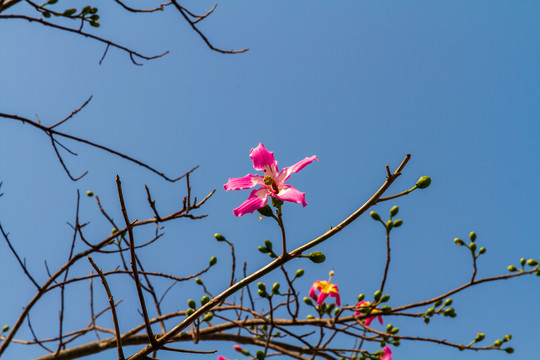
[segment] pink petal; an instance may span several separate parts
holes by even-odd
[[[308,157],[289,167],[284,168],[279,175],[278,180],[279,184],[285,181],[289,178],[292,173],[296,173],[315,160],[315,161],[319,161],[315,155],[314,156]]]
[[[238,345],[233,345],[233,349],[238,352],[242,353],[243,352],[243,348]]]
[[[278,172],[277,162],[274,158],[273,153],[267,150],[261,142],[256,148],[251,149],[250,153],[250,157],[252,160],[254,169],[261,171],[266,175],[272,176],[276,181],[278,176],[279,170]]]
[[[317,300],[316,290],[316,286],[315,284],[317,283],[314,283],[310,290],[308,295],[314,300]]]
[[[339,306],[340,306],[340,296],[338,292],[331,292],[330,295],[336,299],[336,305]]]
[[[374,317],[369,317],[365,319],[365,324],[366,326],[370,326],[371,322],[373,321]]]
[[[378,315],[380,316],[377,316],[377,318],[380,324],[383,325],[383,321],[382,316]]]
[[[241,216],[247,213],[252,213],[256,210],[264,206],[267,200],[268,192],[266,188],[260,188],[252,191],[249,196],[247,200],[238,207],[232,211],[235,216]]]
[[[384,354],[381,358],[381,360],[392,360],[392,353],[391,349],[387,346],[386,345],[383,349]]]
[[[224,185],[224,189],[228,191],[230,190],[234,190],[247,189],[252,188],[258,184],[264,185],[263,178],[262,176],[249,174],[245,176],[238,178],[229,178],[229,181]]]
[[[329,295],[328,293],[322,292],[321,292],[318,297],[317,302],[318,305],[320,306]]]
[[[288,185],[283,185],[280,189],[279,193],[272,196],[282,200],[287,201],[298,203],[302,203],[304,207],[308,204],[305,200],[305,193],[301,192],[292,186]]]
[[[220,355],[216,358],[219,360],[228,360],[228,359]]]

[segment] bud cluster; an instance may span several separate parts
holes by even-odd
[[[399,219],[393,220],[393,218],[397,215],[399,211],[399,207],[397,205],[392,207],[389,211],[390,215],[389,219],[385,222],[383,221],[378,213],[374,211],[371,211],[370,214],[371,218],[376,221],[381,222],[387,231],[389,232],[391,229],[399,227],[403,224],[403,220]]]
[[[470,251],[475,260],[476,259],[479,258],[478,257],[486,252],[486,248],[482,247],[478,248],[476,242],[476,240],[477,236],[475,232],[471,232],[469,235],[470,242],[469,244],[465,243],[462,239],[458,238],[454,238],[454,243],[459,246],[466,246]]]
[[[277,256],[273,251],[273,245],[271,241],[267,239],[265,239],[264,242],[264,246],[260,246],[258,247],[258,251],[264,254],[268,254],[271,258],[277,258]]]
[[[442,298],[438,300],[424,313],[423,317],[425,324],[429,324],[431,317],[436,314],[442,314],[446,317],[456,318],[457,314],[455,312],[454,308],[450,307],[454,301],[450,298],[448,298],[443,302]]]
[[[534,259],[530,259],[526,260],[525,258],[521,258],[520,261],[521,269],[518,269],[516,266],[512,265],[508,266],[508,268],[507,268],[509,272],[521,272],[525,271],[525,266],[527,266],[534,268],[530,270],[535,270],[535,274],[536,276],[540,276],[540,263]]]

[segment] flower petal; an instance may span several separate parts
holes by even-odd
[[[289,167],[284,168],[279,175],[278,180],[279,184],[285,181],[289,178],[292,173],[296,173],[312,162],[314,161],[318,161],[317,157],[314,155],[315,156],[308,157]]]
[[[264,206],[267,200],[268,192],[266,188],[260,188],[252,191],[249,196],[247,200],[238,207],[232,211],[235,216],[241,216],[247,213],[252,213],[256,210]]]
[[[329,295],[328,293],[321,291],[318,297],[317,302],[317,303],[320,307],[324,301]]]
[[[280,189],[279,193],[272,196],[282,200],[287,201],[298,203],[301,203],[304,207],[308,204],[305,200],[305,193],[301,192],[292,186],[288,185],[283,185]]]
[[[263,178],[262,176],[249,174],[245,176],[238,178],[229,178],[229,181],[224,185],[224,189],[228,191],[230,190],[234,190],[247,189],[252,188],[258,184],[264,185]]]
[[[254,169],[261,171],[266,175],[272,176],[276,181],[279,173],[277,165],[277,161],[274,159],[273,153],[267,150],[261,142],[256,148],[251,149],[250,153],[250,157],[252,160]]]
[[[391,349],[387,346],[386,345],[383,349],[384,354],[381,358],[381,360],[392,360],[392,353]]]
[[[318,289],[318,281],[314,283],[311,288],[308,295],[314,300],[317,300],[316,289]]]
[[[340,298],[339,291],[337,285],[334,285],[334,288],[330,291],[330,295],[336,299],[336,305],[339,306],[340,306]]]

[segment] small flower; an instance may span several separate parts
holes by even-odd
[[[238,352],[240,353],[244,353],[242,352],[244,351],[242,347],[238,345],[233,345],[233,349]]]
[[[336,305],[340,307],[340,299],[339,290],[337,285],[330,283],[334,272],[333,269],[330,273],[330,277],[328,281],[315,281],[312,286],[309,292],[309,295],[312,299],[317,301],[318,306],[321,306],[326,298],[330,295],[336,299]],[[319,290],[319,294],[317,297],[316,291]]]
[[[229,181],[223,186],[226,191],[233,190],[249,189],[259,185],[263,186],[252,191],[248,199],[233,211],[234,215],[241,216],[247,213],[252,213],[256,210],[261,208],[266,204],[268,196],[285,201],[300,203],[305,207],[307,204],[305,200],[305,193],[300,192],[295,187],[284,184],[292,173],[296,173],[302,169],[313,161],[318,161],[316,156],[307,157],[294,165],[283,169],[279,171],[276,160],[274,159],[273,152],[268,151],[261,142],[256,148],[251,149],[250,154],[253,164],[255,170],[263,171],[264,176],[249,174],[243,177],[237,178],[229,178]]]
[[[383,349],[384,354],[381,356],[381,360],[392,360],[392,353],[391,349],[387,346],[386,345]]]
[[[228,359],[220,355],[217,357],[217,360],[228,360]]]
[[[366,308],[370,306],[370,302],[368,301],[362,301],[357,304],[357,310],[354,314],[355,316],[362,315],[361,308]],[[375,318],[375,316],[370,316],[365,319],[365,325],[368,327]],[[382,318],[380,315],[376,316],[378,321],[382,326],[383,322]],[[392,358],[387,358],[390,359]]]

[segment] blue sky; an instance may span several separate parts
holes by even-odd
[[[283,167],[315,154],[320,160],[291,177],[290,183],[306,193],[307,207],[287,203],[285,218],[291,248],[316,237],[357,209],[384,181],[386,163],[394,170],[408,152],[413,157],[389,195],[410,188],[422,174],[432,176],[431,188],[376,207],[382,215],[397,203],[404,226],[395,231],[388,289],[392,306],[428,298],[464,283],[470,276],[470,255],[451,241],[476,230],[479,244],[488,250],[479,260],[479,277],[504,274],[508,265],[517,263],[521,257],[538,259],[540,244],[538,235],[540,158],[540,69],[539,24],[540,6],[537,1],[369,2],[265,2],[239,1],[219,3],[215,13],[200,25],[214,45],[225,49],[249,47],[247,54],[225,55],[212,52],[175,12],[146,15],[125,14],[116,4],[98,4],[102,27],[91,32],[150,55],[170,50],[165,57],[136,66],[121,51],[110,49],[102,65],[97,64],[104,50],[103,44],[14,19],[0,21],[0,111],[32,118],[37,114],[43,123],[54,124],[94,95],[89,107],[59,129],[130,154],[175,177],[199,164],[191,183],[199,199],[214,188],[218,190],[202,211],[210,216],[204,220],[166,225],[167,235],[161,243],[143,255],[148,267],[187,275],[204,266],[211,255],[219,256],[218,268],[204,279],[216,294],[228,281],[229,253],[211,238],[218,231],[234,242],[241,260],[248,260],[252,271],[268,262],[256,249],[266,237],[279,243],[279,230],[269,222],[257,222],[257,216],[234,217],[231,210],[247,198],[249,191],[225,193],[222,186],[228,178],[253,173],[248,151],[262,141]],[[65,142],[80,156],[65,158],[74,175],[89,169],[89,175],[75,184],[66,177],[43,133],[6,119],[0,119],[0,177],[5,195],[0,199],[0,221],[38,279],[45,281],[44,259],[53,270],[65,262],[72,234],[66,222],[73,222],[76,191],[94,190],[117,220],[121,220],[114,178],[119,173],[125,187],[130,216],[141,219],[153,216],[145,203],[144,184],[148,185],[164,212],[173,210],[184,195],[184,184],[170,184],[136,166],[80,144]],[[458,317],[439,319],[426,327],[421,321],[391,320],[404,334],[434,336],[464,343],[483,331],[489,343],[511,332],[516,354],[463,352],[423,343],[405,342],[394,350],[394,359],[481,359],[533,358],[537,352],[535,328],[540,317],[538,280],[531,277],[475,287],[453,297]],[[327,262],[317,266],[297,260],[289,269],[305,268],[304,293],[313,281],[325,278],[332,267],[344,301],[352,305],[358,293],[371,294],[379,285],[384,263],[384,231],[366,216],[317,249],[327,254]],[[3,242],[0,247],[3,292],[0,323],[10,324],[34,292]],[[32,315],[34,326],[42,337],[56,332],[58,294],[47,297]],[[96,242],[110,231],[90,198],[82,197],[82,216],[91,223],[88,232]],[[74,305],[67,310],[66,325],[76,327],[78,315],[88,312],[87,283],[70,294]],[[183,309],[189,293],[198,299],[200,288],[189,285],[170,295],[169,307]],[[42,349],[12,345],[5,358],[30,358],[43,354]],[[135,295],[133,287],[118,282],[114,297],[128,299]],[[213,3],[189,1],[184,4],[193,11],[205,12]],[[229,344],[211,344],[227,357],[235,357]],[[90,266],[82,262],[74,273],[87,274]],[[133,308],[126,307],[120,314],[133,318]],[[10,11],[32,13],[21,4]],[[115,268],[103,257],[99,266]],[[137,315],[126,324],[139,324]],[[19,336],[30,337],[26,327]]]

